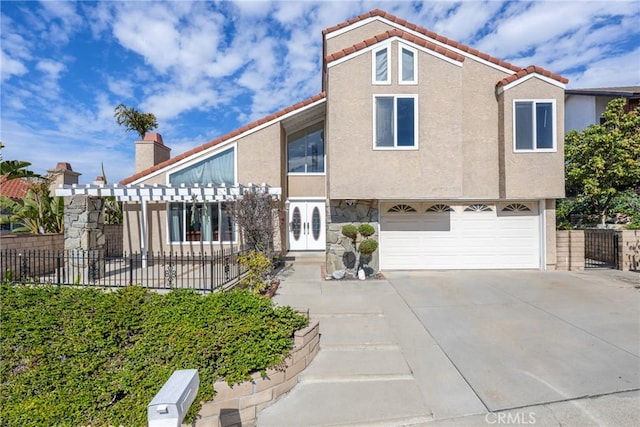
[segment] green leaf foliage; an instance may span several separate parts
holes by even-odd
[[[146,133],[157,128],[158,126],[157,120],[154,114],[150,113],[143,113],[132,107],[128,107],[123,104],[119,104],[114,110],[114,116],[118,125],[124,126],[127,131],[134,131],[138,133],[141,139],[143,139]]]
[[[625,112],[626,101],[621,98],[610,101],[603,115],[603,124],[593,125],[581,132],[571,131],[565,136],[565,150],[567,189],[570,196],[585,196],[604,222],[611,207],[612,200],[619,191],[635,187],[640,183],[640,106],[631,111]]]
[[[373,253],[378,247],[378,243],[376,240],[372,239],[366,239],[362,241],[361,240],[358,250],[361,254],[365,255],[369,255]]]
[[[357,237],[358,233],[358,228],[354,225],[352,224],[348,224],[343,226],[341,231],[344,236],[349,238],[355,241]]]
[[[249,270],[247,272],[241,279],[239,285],[243,287],[247,288],[255,294],[263,294],[269,285],[269,274],[273,269],[273,265],[270,259],[261,252],[251,250],[245,255],[238,256],[238,262]]]
[[[375,229],[372,225],[367,223],[362,223],[358,228],[358,232],[365,238],[367,238],[374,234],[375,234]]]
[[[26,232],[34,234],[56,233],[60,233],[64,231],[64,198],[51,195],[48,185],[48,181],[44,180],[32,184],[25,197],[18,203],[5,196],[0,195],[0,208],[11,214],[0,218],[0,223],[14,223],[22,225],[13,232]]]
[[[146,406],[175,369],[198,369],[200,380],[199,393],[187,416],[187,422],[192,422],[203,401],[212,400],[215,394],[213,383],[224,378],[230,385],[249,379],[251,373],[280,365],[291,348],[293,332],[309,322],[289,307],[274,307],[271,300],[240,290],[203,296],[191,291],[177,290],[163,296],[134,286],[112,292],[90,289],[46,286],[36,287],[1,285],[0,304],[0,361],[0,418],[2,426],[102,426],[111,425],[146,426]]]

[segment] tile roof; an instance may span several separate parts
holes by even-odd
[[[0,179],[0,195],[3,195],[12,199],[23,199],[27,194],[27,192],[31,186],[31,182],[29,180],[22,178],[10,179],[12,180],[6,180],[6,176],[2,176]]]
[[[179,161],[203,151],[226,141],[241,134],[266,123],[325,98],[325,92],[321,93],[271,114],[215,139],[176,156],[145,170],[137,173],[120,181],[120,184],[125,185],[144,177],[149,174],[171,165]]]
[[[375,17],[380,17],[405,27],[413,31],[467,53],[515,72],[515,74],[497,83],[497,87],[509,83],[534,72],[553,79],[565,84],[568,83],[568,79],[537,66],[530,66],[523,70],[522,68],[486,54],[468,46],[411,23],[394,15],[380,9],[376,9],[323,30],[323,40],[330,33],[347,27],[360,21]],[[506,79],[511,79],[509,82],[503,83]],[[352,49],[348,47],[346,50]]]
[[[506,85],[515,81],[530,74],[536,73],[544,76],[558,81],[565,84],[569,81],[568,79],[544,69],[538,66],[531,65],[523,69],[518,72],[499,81],[496,85],[498,87]]]
[[[387,39],[394,37],[399,37],[415,44],[436,52],[456,61],[463,62],[465,58],[464,56],[436,44],[415,36],[407,32],[397,29],[393,29],[377,35],[371,38],[367,39],[352,46],[330,55],[325,59],[326,63],[329,63],[353,53],[361,50]]]

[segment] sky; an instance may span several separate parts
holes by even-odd
[[[100,1],[0,1],[0,140],[4,145],[2,159],[31,161],[31,169],[44,175],[59,162],[69,162],[83,185],[94,181],[103,166],[108,183],[115,183],[133,174],[135,142],[140,137],[116,124],[113,114],[118,103],[156,115],[164,142],[175,156],[321,91],[322,30],[377,8],[518,66],[537,65],[570,79],[568,88],[583,88],[640,85],[640,0],[589,1],[399,1]]]

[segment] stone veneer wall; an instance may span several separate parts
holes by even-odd
[[[569,271],[584,270],[585,262],[585,238],[583,230],[556,230],[556,253],[557,255],[556,270]]]
[[[370,237],[376,239],[379,243],[379,213],[377,200],[355,200],[351,201],[343,200],[330,200],[327,209],[327,238],[326,271],[328,277],[330,277],[334,271],[346,269],[345,260],[345,253],[355,252],[350,239],[342,235],[341,231],[343,225],[352,224],[358,226],[362,223],[369,223],[376,229],[376,233]],[[376,273],[379,269],[379,252],[377,249],[372,255],[368,265]]]
[[[287,358],[285,369],[267,369],[267,375],[264,379],[259,373],[253,374],[251,380],[231,387],[224,381],[219,381],[214,384],[215,396],[213,401],[204,403],[193,426],[198,427],[220,426],[233,427],[244,427],[256,425],[258,413],[289,391],[297,384],[300,372],[306,368],[319,350],[319,321],[314,321],[307,327],[295,332],[294,337],[294,347],[291,353]]]
[[[67,278],[86,283],[104,275],[104,247],[106,240],[103,230],[104,222],[103,198],[81,195],[65,197],[65,207],[64,230],[65,240],[64,244],[65,250],[71,253],[66,259]]]

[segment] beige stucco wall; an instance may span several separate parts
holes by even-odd
[[[350,47],[374,36],[385,32],[394,28],[396,28],[377,20],[371,22],[356,28],[354,28],[342,34],[330,38],[326,40],[326,55],[330,55],[348,47]],[[330,34],[328,35],[335,34],[335,32]]]
[[[418,85],[398,85],[397,52],[399,42],[392,42],[391,61],[391,85],[371,85],[371,51],[328,69],[327,133],[329,183],[329,198],[334,199],[350,199],[367,198],[390,199],[440,198],[494,199],[499,196],[498,175],[498,105],[494,91],[495,83],[507,74],[469,59],[465,60],[462,67],[418,50]],[[373,94],[418,94],[418,150],[373,150]]]
[[[309,175],[305,176],[301,175],[290,175],[288,178],[288,197],[325,197],[325,175]]]
[[[544,213],[545,217],[546,253],[546,264],[545,266],[546,270],[555,270],[557,263],[557,244],[556,240],[557,236],[556,229],[556,220],[555,199],[547,199],[545,202],[545,209]]]
[[[257,132],[255,132],[237,141],[237,165],[238,183],[243,184],[253,183],[258,184],[265,183],[274,187],[282,187],[281,176],[282,162],[280,150],[281,144],[281,127],[279,121]]]
[[[503,163],[503,186],[501,193],[501,197],[513,199],[520,198],[564,198],[564,90],[534,77],[507,90],[500,95],[504,117],[502,125],[503,148],[504,152]],[[554,99],[556,111],[556,141],[557,150],[553,152],[514,152],[513,125],[513,115],[514,101],[519,99]]]

